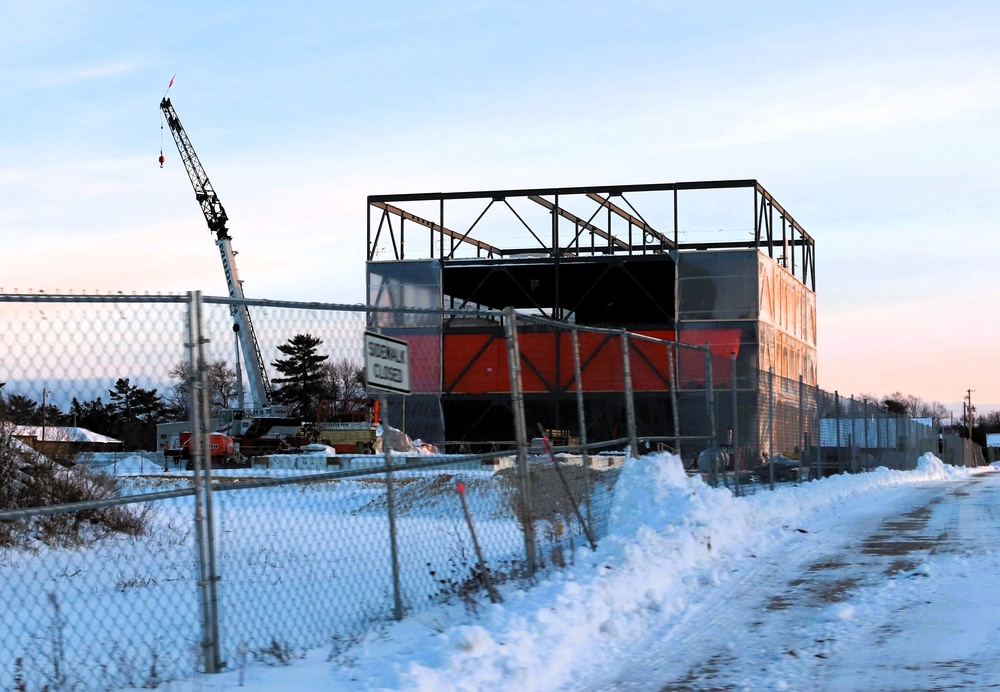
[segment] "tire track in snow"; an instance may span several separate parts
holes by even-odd
[[[879,586],[892,577],[915,569],[921,556],[964,547],[960,540],[951,549],[949,541],[957,541],[956,522],[969,523],[955,510],[944,520],[938,508],[955,506],[984,477],[973,477],[957,488],[954,482],[933,483],[879,496],[877,504],[858,499],[856,505],[843,507],[832,526],[830,511],[803,525],[805,534],[787,526],[767,550],[730,562],[731,573],[690,593],[688,606],[682,615],[657,628],[620,657],[621,665],[603,679],[590,677],[590,683],[574,689],[603,690],[689,690],[815,687],[843,646],[836,635],[837,609],[861,590]],[[889,643],[896,634],[891,623],[872,623],[877,642]]]

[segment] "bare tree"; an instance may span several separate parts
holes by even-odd
[[[337,399],[362,398],[365,396],[365,388],[364,369],[361,364],[346,358],[342,358],[336,361],[323,364],[325,390],[330,394],[330,398]]]
[[[210,405],[213,413],[225,408],[231,408],[236,404],[237,390],[237,377],[235,372],[225,361],[219,360],[208,364],[206,368],[206,377],[209,388]],[[189,398],[189,383],[191,376],[190,364],[182,361],[176,364],[169,373],[170,378],[176,381],[166,399],[171,415],[182,420],[190,417],[188,402]]]
[[[919,397],[896,391],[882,399],[881,403],[892,413],[920,418],[932,418],[936,424],[944,418],[951,414],[948,410],[940,401],[926,401]]]

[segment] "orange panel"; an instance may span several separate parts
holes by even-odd
[[[444,387],[454,393],[479,394],[510,392],[506,345],[504,338],[486,334],[445,334]],[[557,388],[574,391],[574,365],[570,332],[550,333],[524,331],[519,334],[519,347],[522,358],[522,384],[524,393],[542,393]],[[578,337],[584,392],[623,391],[621,341],[619,336],[580,331]],[[630,363],[634,391],[669,391],[669,371],[666,345],[631,339]],[[699,345],[709,344],[713,355],[713,378],[719,383],[729,382],[729,354],[739,350],[741,329],[699,329],[684,334],[686,342]],[[704,355],[698,352],[680,348],[678,377],[681,385],[704,384]],[[673,340],[673,330],[647,330],[639,333],[665,340]],[[558,345],[558,380],[556,375]]]
[[[509,380],[506,347],[506,341],[502,338],[496,338],[488,334],[445,334],[444,339],[445,346],[444,369],[444,387],[456,393],[479,394],[502,392],[509,392]]]

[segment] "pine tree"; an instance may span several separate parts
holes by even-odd
[[[113,435],[115,412],[112,406],[103,402],[101,397],[91,400],[80,402],[74,397],[71,403],[67,419],[67,423],[76,427],[84,428],[100,434]]]
[[[109,391],[109,407],[114,412],[116,432],[125,444],[126,449],[152,449],[155,442],[155,425],[163,417],[165,408],[163,402],[157,394],[156,389],[144,389],[130,383],[128,378],[120,378],[116,381],[115,388]]]
[[[277,359],[272,364],[284,377],[271,380],[278,388],[273,392],[276,402],[288,405],[292,414],[304,421],[314,421],[317,405],[325,393],[323,363],[330,356],[317,354],[317,348],[322,344],[322,340],[309,334],[298,334],[283,345],[279,345],[278,349],[289,357],[285,359]]]

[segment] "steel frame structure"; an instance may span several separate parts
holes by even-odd
[[[471,258],[455,256],[459,250],[474,250],[476,259],[498,261],[535,253],[545,254],[545,261],[557,264],[563,259],[585,256],[660,255],[687,251],[729,249],[756,249],[777,260],[805,285],[815,292],[815,241],[756,179],[628,185],[545,188],[368,196],[367,261],[381,261],[377,254],[384,244],[395,260],[437,258],[447,263]],[[680,242],[679,210],[680,193],[685,191],[735,189],[753,190],[753,238],[745,241],[722,241]],[[533,240],[534,244],[503,247],[475,237],[472,232],[493,206],[504,207]],[[651,193],[672,194],[673,228],[658,230],[650,225],[629,198],[630,193]],[[460,200],[480,200],[485,204],[477,218],[466,228],[449,228],[448,203]],[[550,228],[533,227],[511,205],[509,199],[526,199],[547,209],[551,218]],[[406,255],[406,222],[418,225],[428,233],[428,254],[416,257]],[[437,219],[426,218],[406,209],[406,204],[438,202]],[[572,224],[575,232],[570,243],[560,244],[560,220]],[[597,207],[588,215],[579,210],[582,199]],[[627,231],[623,234],[612,229],[613,220],[626,225]]]
[[[719,277],[730,282],[700,289],[701,279],[714,280],[708,265],[752,270],[747,306],[760,301],[757,261],[714,265],[726,255],[758,253],[785,271],[804,294],[815,293],[815,241],[756,179],[629,185],[540,188],[368,196],[367,222],[368,300],[381,305],[383,286],[421,276],[422,269],[405,267],[409,260],[438,266],[440,274],[427,285],[414,278],[413,287],[437,290],[441,307],[459,310],[511,308],[555,321],[653,335],[681,344],[688,342],[740,354],[739,368],[759,368],[760,327],[752,312],[745,315],[722,299],[721,309],[734,311],[724,316],[695,316],[703,290],[706,310],[713,310],[714,290],[737,290],[745,275]],[[442,415],[447,430],[462,430],[463,440],[504,439],[494,410],[509,405],[504,382],[496,381],[488,365],[498,361],[504,338],[500,324],[484,324],[456,317],[443,320],[439,347]],[[559,429],[573,418],[575,395],[564,372],[570,352],[564,338],[535,326],[523,330],[521,362],[528,386],[522,397],[534,416]],[[636,392],[641,427],[660,429],[679,413],[664,395],[686,387],[667,381],[668,367],[631,346],[637,365],[650,371]],[[618,395],[593,389],[583,392],[595,422],[614,432]],[[705,218],[725,217],[723,235],[700,236],[683,209]],[[593,344],[580,366],[589,373],[608,366],[601,358],[605,344]],[[718,204],[688,197],[711,190],[734,192]],[[395,300],[407,300],[406,291],[399,291]],[[714,255],[706,266],[700,255]]]

